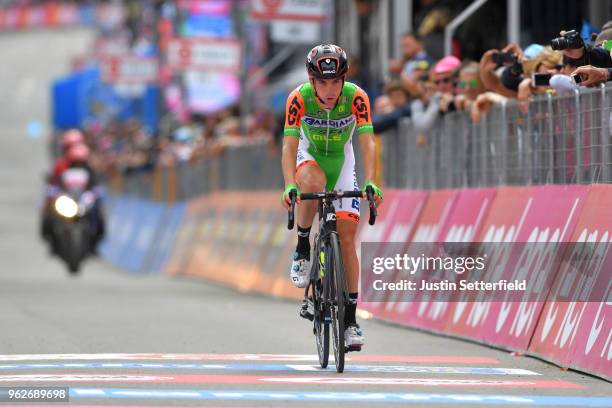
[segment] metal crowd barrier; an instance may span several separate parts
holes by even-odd
[[[189,162],[180,163],[171,167],[158,167],[150,172],[142,172],[126,175],[115,174],[110,184],[114,191],[133,196],[160,201],[172,202],[205,195],[213,191],[243,190],[280,190],[283,186],[283,181],[279,154],[270,155],[268,143],[260,143],[233,147],[226,147],[221,155],[217,157],[206,157]]]
[[[495,107],[477,124],[473,124],[467,113],[459,112],[447,113],[429,130],[420,134],[414,128],[410,119],[402,120],[396,132],[389,132],[382,135],[385,185],[398,188],[431,189],[509,185],[568,184],[591,183],[612,183],[612,137],[611,133],[612,109],[612,87],[603,87],[592,89],[582,89],[570,95],[554,97],[548,94],[540,97],[530,103],[528,114],[520,113],[514,99]]]

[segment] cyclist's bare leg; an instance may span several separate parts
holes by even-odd
[[[299,167],[296,174],[296,181],[302,193],[309,193],[325,191],[326,177],[323,171],[316,163],[312,162]],[[310,227],[317,212],[317,201],[313,200],[301,201],[299,205],[298,203],[297,218],[298,227],[306,228]]]
[[[355,239],[358,223],[350,219],[339,218],[337,221],[337,228],[341,244],[341,249],[347,281],[348,289],[349,293],[354,293],[358,292],[359,278],[359,266],[355,244]]]

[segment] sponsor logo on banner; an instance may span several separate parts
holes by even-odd
[[[168,63],[171,68],[178,70],[214,71],[228,73],[236,73],[240,71],[241,57],[241,42],[235,39],[190,38],[175,38],[169,42],[167,55]]]
[[[158,62],[156,58],[133,56],[116,56],[102,59],[101,64],[101,76],[103,81],[115,84],[124,84],[143,85],[148,83],[155,82],[158,78]]]
[[[269,20],[286,20],[309,21],[320,21],[324,19],[325,15],[325,4],[324,0],[251,0],[251,17],[256,19]]]

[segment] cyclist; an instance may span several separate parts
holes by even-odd
[[[283,205],[288,208],[290,204],[289,192],[293,191],[298,194],[325,190],[350,191],[358,189],[355,171],[355,161],[352,140],[353,133],[358,134],[364,163],[365,181],[363,191],[368,185],[374,189],[376,202],[382,199],[382,192],[373,182],[375,174],[375,147],[369,100],[367,94],[355,84],[345,81],[348,68],[346,52],[334,44],[317,45],[308,53],[306,64],[309,80],[292,91],[287,99],[282,156],[282,167],[285,184],[282,200]],[[359,198],[336,200],[337,226],[348,284],[349,300],[345,314],[345,342],[347,347],[361,347],[365,341],[355,316],[358,295],[359,267],[355,244],[355,237],[359,219]],[[310,268],[310,244],[309,237],[313,219],[317,212],[317,201],[301,201],[297,199],[297,229],[298,241],[290,273],[291,280],[296,287],[304,288],[308,285]]]

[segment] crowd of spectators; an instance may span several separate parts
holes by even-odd
[[[260,110],[249,116],[243,125],[240,120],[237,107],[231,107],[214,114],[206,115],[192,114],[180,121],[171,113],[162,119],[157,134],[150,135],[137,119],[130,119],[126,121],[112,121],[102,126],[98,125],[87,126],[82,130],[92,153],[91,158],[92,165],[101,175],[121,174],[125,175],[150,171],[157,166],[166,167],[175,167],[187,163],[219,156],[227,147],[249,145],[256,143],[266,145],[271,156],[275,151],[274,134],[278,125],[274,115],[267,111]]]
[[[537,95],[547,93],[559,95],[584,87],[597,86],[612,79],[612,60],[610,52],[612,46],[612,21],[604,25],[600,34],[584,41],[576,31],[561,31],[558,39],[551,39],[551,45],[532,44],[524,49],[513,43],[499,49],[491,49],[485,52],[478,61],[466,59],[462,60],[450,55],[437,60],[432,59],[424,41],[417,33],[407,32],[401,37],[402,59],[389,61],[388,79],[384,85],[384,92],[374,100],[374,130],[378,133],[395,127],[401,118],[410,117],[417,131],[425,132],[435,123],[437,118],[454,111],[463,111],[469,114],[474,123],[478,123],[491,106],[516,98],[520,112],[527,113],[530,101]]]

